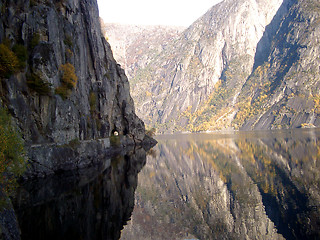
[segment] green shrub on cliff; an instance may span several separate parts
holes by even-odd
[[[3,78],[8,78],[12,73],[16,72],[19,68],[19,61],[17,57],[4,43],[0,44],[0,78],[5,77]]]
[[[95,93],[96,92],[90,92],[89,97],[90,112],[92,113],[92,114],[96,112],[97,108],[97,97]]]
[[[10,194],[16,185],[16,181],[18,177],[22,175],[25,170],[26,166],[26,158],[24,148],[23,141],[21,137],[11,122],[11,118],[5,109],[0,108],[0,187],[5,193]]]
[[[40,34],[38,33],[34,33],[31,40],[30,44],[30,48],[33,49],[40,43]]]
[[[22,71],[26,66],[26,62],[28,57],[28,55],[26,47],[20,44],[15,44],[17,45],[14,45],[12,49],[18,59],[19,63],[19,67]]]
[[[51,93],[51,84],[47,82],[44,81],[39,75],[35,73],[30,73],[32,74],[27,75],[27,83],[28,87],[40,95],[45,96],[50,95]]]
[[[71,48],[73,47],[73,40],[71,36],[67,34],[64,41],[65,45],[66,45]]]
[[[68,98],[71,94],[71,90],[66,87],[65,85],[62,85],[58,87],[55,90],[55,94],[59,95],[64,99]]]

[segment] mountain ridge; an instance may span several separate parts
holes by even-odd
[[[222,129],[266,129],[289,128],[319,126],[317,105],[318,85],[316,63],[312,64],[312,59],[317,55],[308,50],[314,49],[318,39],[317,22],[317,2],[310,0],[306,1],[286,0],[265,1],[248,0],[238,1],[226,0],[214,6],[204,15],[183,32],[162,51],[158,54],[147,56],[148,60],[145,67],[137,68],[135,76],[129,78],[133,98],[137,107],[137,113],[145,122],[148,126],[157,128],[158,133],[169,133],[183,131],[195,132],[200,131],[212,131]],[[301,96],[294,90],[297,94],[288,98],[292,91],[292,84],[299,84],[299,78],[291,75],[303,67],[298,65],[299,61],[311,62],[314,74],[309,74],[309,78],[315,78],[313,82],[316,89],[312,90],[309,85],[301,86],[299,92],[305,92]],[[308,45],[299,43],[299,38],[309,41]],[[288,82],[286,90],[278,87]],[[280,110],[280,105],[285,106],[285,110]],[[294,78],[296,83],[287,79]],[[306,79],[302,81],[307,83]]]
[[[132,25],[128,24],[106,23],[105,24],[102,19],[102,30],[106,38],[109,42],[113,51],[115,59],[124,68],[129,79],[133,78],[136,73],[136,69],[141,68],[146,66],[148,62],[148,55],[153,55],[158,53],[165,49],[169,42],[175,39],[185,28],[176,26],[154,25],[156,26],[144,25]]]

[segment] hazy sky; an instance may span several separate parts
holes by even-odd
[[[146,0],[98,0],[100,15],[106,23],[123,23],[132,24],[155,25],[165,25],[188,26],[201,16],[214,5],[222,0],[171,0],[162,0],[158,1]]]

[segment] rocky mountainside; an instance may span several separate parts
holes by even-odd
[[[39,162],[43,169],[57,170],[67,163],[70,167],[76,159],[64,159],[70,157],[70,153],[64,148],[59,147],[54,150],[55,163],[50,163],[52,155],[52,146],[87,140],[108,138],[117,130],[123,145],[138,143],[142,141],[145,135],[144,123],[136,116],[133,101],[129,93],[129,83],[124,71],[114,60],[110,46],[105,40],[101,32],[98,9],[96,0],[40,0],[16,1],[0,0],[1,13],[0,22],[0,52],[1,62],[0,73],[1,83],[0,90],[2,107],[7,107],[21,131],[24,139],[30,147],[30,155],[33,161]],[[97,143],[100,147],[110,147],[110,141],[106,140]],[[86,147],[85,153],[96,151],[96,147]]]
[[[319,126],[320,122],[319,93],[320,88],[319,67],[320,15],[320,5],[319,1],[308,0],[306,1],[298,1],[291,7],[287,16],[283,18],[280,26],[273,38],[271,47],[267,58],[257,66],[247,81],[240,94],[238,102],[238,112],[234,119],[233,124],[241,126],[245,129],[288,128]]]
[[[102,30],[106,38],[110,44],[115,58],[120,65],[123,66],[129,79],[131,79],[137,74],[137,70],[141,68],[145,68],[150,62],[151,57],[158,54],[164,50],[171,41],[174,41],[185,28],[181,27],[167,26],[152,26],[130,25],[110,23],[102,23]]]
[[[172,42],[159,54],[149,57],[150,63],[144,68],[140,68],[131,80],[131,91],[137,107],[137,114],[144,120],[146,124],[157,128],[159,133],[179,131],[202,131],[222,129],[266,129],[319,126],[318,107],[319,103],[318,92],[319,74],[317,53],[319,37],[318,29],[319,1],[274,0],[270,1],[262,0],[226,0],[214,6],[203,16],[182,33],[178,39]]]

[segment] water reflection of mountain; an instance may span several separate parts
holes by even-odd
[[[136,193],[136,204],[131,221],[122,233],[122,239],[320,239],[320,189],[320,132],[316,130],[301,130],[291,131],[247,133],[239,133],[227,135],[212,135],[208,134],[186,135],[159,138],[155,158],[148,157],[147,164],[139,175],[139,183]]]
[[[138,173],[145,164],[146,158],[146,154],[144,150],[140,149],[125,155],[101,161],[101,165],[95,166],[90,169],[69,172],[47,178],[36,182],[30,181],[24,184],[19,193],[15,203],[15,207],[22,233],[22,239],[69,239],[120,239],[120,232],[124,225],[130,218],[134,204],[134,194],[137,184],[137,179]]]

